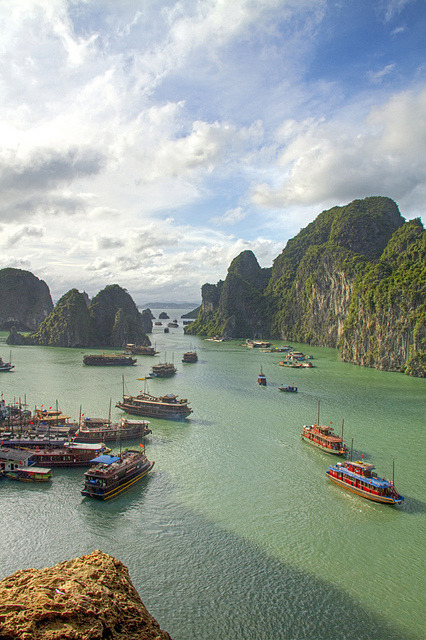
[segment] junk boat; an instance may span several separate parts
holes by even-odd
[[[348,451],[343,439],[333,434],[333,428],[329,425],[324,425],[314,424],[312,425],[304,425],[301,436],[303,440],[319,448],[328,453],[338,455],[346,455]]]
[[[169,377],[175,374],[177,370],[173,363],[161,363],[153,365],[150,374],[151,377],[159,377],[163,378],[165,377]]]
[[[130,344],[126,344],[125,351],[126,356],[130,354],[141,355],[153,356],[158,353],[153,346],[149,346],[132,344],[128,343]]]
[[[134,365],[137,361],[137,359],[132,357],[133,356],[120,353],[114,354],[91,354],[84,356],[83,361],[84,365],[101,366],[129,366]]]
[[[85,472],[85,485],[81,492],[83,496],[101,500],[107,500],[128,489],[145,476],[154,466],[154,462],[149,461],[143,451],[131,450],[127,450],[118,456],[106,455],[102,455],[92,460],[92,465],[89,470]]]
[[[5,474],[7,478],[19,481],[26,482],[45,482],[50,481],[52,476],[51,469],[47,468],[38,467],[32,466],[33,467],[18,468],[12,471],[9,471]]]
[[[184,353],[182,358],[182,362],[185,363],[192,363],[198,361],[198,356],[196,350],[194,349],[193,351],[189,351]]]
[[[376,473],[373,473],[374,465],[366,463],[363,461],[346,461],[329,467],[325,474],[331,481],[349,491],[372,501],[389,504],[401,504],[405,498],[398,494],[394,486],[394,482],[378,477]]]
[[[132,415],[137,415],[165,419],[173,419],[175,420],[184,419],[193,411],[188,405],[188,399],[179,399],[175,394],[169,394],[157,397],[146,393],[141,393],[139,396],[133,396],[123,395],[123,400],[117,403],[116,407]]]
[[[262,386],[266,386],[267,385],[267,381],[266,377],[261,368],[261,371],[259,375],[257,380],[258,384]]]
[[[286,392],[297,392],[298,390],[298,388],[293,384],[289,384],[287,385],[282,385],[279,387],[279,391]]]
[[[303,427],[301,436],[303,440],[321,449],[326,452],[331,454],[344,456],[349,452],[343,440],[343,421],[342,424],[342,437],[339,437],[334,434],[332,425],[320,425],[320,401],[318,401],[318,411],[317,422],[312,425],[304,425]]]
[[[63,447],[57,448],[45,448],[27,449],[26,452],[31,455],[30,462],[36,464],[47,464],[51,467],[72,467],[89,466],[94,456],[100,455],[110,451],[104,444],[98,443],[94,444],[86,443],[68,442]]]
[[[122,418],[121,422],[117,424],[113,424],[111,420],[83,417],[81,420],[80,427],[75,436],[75,441],[86,443],[92,443],[116,441],[120,439],[124,440],[144,437],[152,432],[149,427],[150,423],[147,421]]]

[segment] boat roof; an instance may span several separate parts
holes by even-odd
[[[105,445],[101,443],[89,443],[71,442],[67,442],[69,443],[65,443],[66,448],[82,450],[89,450],[95,451],[99,449],[102,449]]]
[[[19,471],[25,472],[31,474],[43,474],[50,473],[52,469],[48,468],[38,467],[30,466],[32,467],[18,468],[14,470]]]
[[[32,456],[27,454],[27,453],[21,450],[12,449],[4,448],[0,448],[0,459],[4,460],[17,461],[26,461]]]
[[[101,463],[107,465],[109,465],[120,460],[120,458],[115,456],[105,455],[105,454],[97,457],[89,461],[92,463]]]

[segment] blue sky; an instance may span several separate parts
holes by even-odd
[[[93,295],[108,284],[117,283],[126,288],[138,303],[156,299],[199,301],[201,284],[224,278],[231,260],[242,250],[252,249],[262,266],[270,266],[290,238],[325,209],[371,195],[384,195],[395,199],[404,218],[424,217],[426,186],[426,58],[426,0],[11,0],[0,2],[2,29],[0,36],[0,186],[0,268],[10,266],[27,269],[47,282],[55,299],[74,286]]]

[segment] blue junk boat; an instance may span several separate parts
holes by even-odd
[[[372,501],[388,504],[400,504],[405,500],[402,496],[398,494],[394,487],[394,483],[383,478],[378,477],[376,473],[373,473],[374,465],[366,463],[363,461],[347,461],[329,467],[325,473],[328,478],[336,484],[349,491]]]

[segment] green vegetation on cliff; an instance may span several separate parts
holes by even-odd
[[[26,340],[32,344],[40,344],[54,346],[83,347],[88,344],[89,332],[89,314],[85,298],[77,289],[73,289],[68,292],[59,300],[51,314],[46,318],[37,331],[26,337]]]
[[[344,360],[388,370],[405,371],[411,375],[424,376],[426,371],[423,366],[426,352],[426,233],[419,219],[407,222],[394,233],[377,264],[371,265],[364,275],[359,277],[354,286],[354,293],[342,336],[342,356]]]

